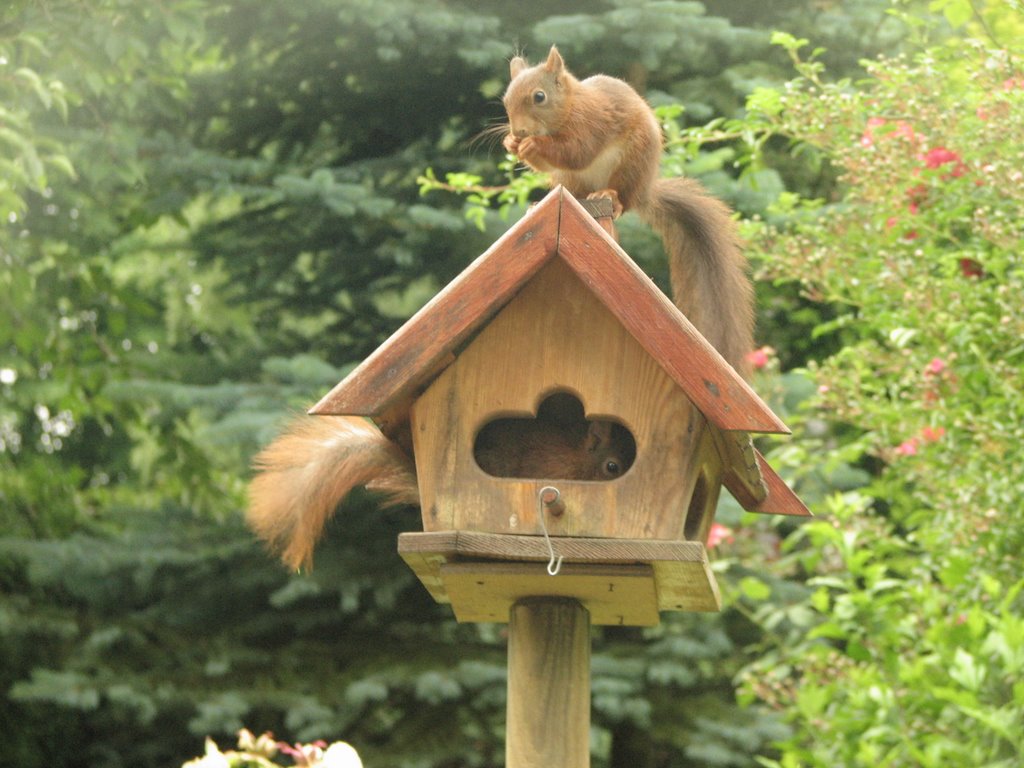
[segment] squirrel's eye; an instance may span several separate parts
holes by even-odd
[[[610,477],[618,476],[621,472],[620,464],[614,460],[609,460],[605,463],[604,468],[605,474]]]
[[[533,93],[533,101],[535,105],[539,105],[544,103],[547,98],[546,93],[542,90],[538,90]]]

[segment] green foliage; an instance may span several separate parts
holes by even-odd
[[[446,174],[444,183],[438,180],[433,170],[429,168],[417,180],[422,196],[437,191],[448,191],[464,196],[466,218],[471,221],[482,231],[486,230],[489,212],[497,205],[502,221],[507,221],[513,209],[523,209],[531,196],[539,189],[547,189],[548,181],[546,174],[528,172],[516,173],[516,159],[509,154],[499,166],[507,175],[505,184],[493,186],[482,186],[483,177],[463,172],[450,172]]]
[[[293,414],[318,398],[499,235],[541,182],[522,175],[501,198],[511,168],[474,137],[496,120],[513,46],[535,57],[557,41],[579,75],[602,71],[631,79],[660,108],[670,145],[665,171],[694,173],[744,213],[758,271],[762,342],[778,350],[758,385],[799,429],[799,438],[770,451],[823,518],[806,528],[750,522],[726,499],[719,517],[736,531],[717,564],[729,605],[721,616],[671,616],[655,631],[607,629],[595,634],[593,747],[595,766],[750,766],[763,759],[836,765],[906,746],[968,765],[975,754],[1005,760],[1019,712],[1019,593],[1009,561],[1020,545],[1015,478],[990,468],[1017,457],[1020,328],[1012,298],[1017,294],[1019,91],[997,79],[1012,60],[979,69],[951,50],[919,64],[876,64],[866,86],[858,61],[896,44],[908,25],[928,38],[927,9],[884,3],[602,2],[583,10],[577,3],[299,0],[8,3],[0,17],[0,459],[0,721],[9,722],[4,758],[13,765],[168,766],[197,754],[207,734],[224,743],[242,723],[292,741],[346,738],[373,764],[441,768],[502,764],[505,648],[500,626],[460,626],[426,594],[394,552],[394,535],[420,525],[410,510],[381,513],[367,495],[356,496],[325,537],[314,574],[289,575],[262,553],[240,521],[249,458]],[[1013,41],[1020,22],[986,4],[966,22],[963,2],[933,7],[951,23]],[[660,281],[666,270],[657,240],[627,217],[620,226],[625,247]],[[911,114],[929,146],[954,150],[961,161],[923,169],[898,125]],[[737,706],[733,682],[749,662],[752,647],[764,663],[744,677],[768,705]],[[779,89],[794,60],[769,40],[771,28],[787,29],[803,80],[792,90]],[[417,187],[424,168],[453,187],[478,187],[479,200]],[[828,49],[806,63],[795,41],[807,38]],[[869,116],[878,116],[873,150],[860,144]],[[924,185],[912,214],[906,189]],[[850,79],[826,86],[825,71]],[[963,275],[962,258],[984,275]]]
[[[1024,719],[1020,623],[1023,584],[1018,570],[1024,490],[1014,473],[998,470],[1022,462],[1023,328],[1016,302],[1024,287],[1018,254],[1022,244],[1020,171],[1024,141],[1024,62],[1020,53],[992,46],[990,41],[954,39],[908,58],[873,61],[865,82],[827,81],[822,66],[798,56],[804,42],[780,35],[777,41],[795,56],[802,77],[771,98],[760,93],[752,105],[751,130],[781,135],[814,149],[838,171],[841,188],[833,201],[805,208],[793,205],[776,226],[762,228],[755,242],[766,278],[796,283],[804,294],[836,308],[836,317],[821,332],[841,335],[842,349],[808,368],[817,389],[800,418],[807,447],[791,456],[794,466],[831,454],[873,469],[859,488],[826,497],[819,518],[787,538],[779,572],[810,574],[800,616],[782,604],[761,606],[757,618],[781,636],[746,674],[748,691],[786,712],[797,730],[776,765],[1015,765],[1024,746],[1015,724]],[[954,25],[965,21],[955,4],[935,4]]]
[[[51,55],[43,41],[33,33],[0,37],[0,95],[0,149],[0,221],[14,223],[26,210],[25,194],[29,192],[42,194],[48,187],[48,178],[55,176],[74,179],[75,172],[69,159],[58,142],[45,138],[34,139],[31,126],[41,113],[53,111],[66,121],[69,112],[64,84],[58,78],[39,75],[38,69]]]

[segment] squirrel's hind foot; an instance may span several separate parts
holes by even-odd
[[[603,199],[610,199],[613,207],[612,219],[618,219],[622,214],[624,210],[616,190],[608,188],[594,191],[588,194],[586,199],[590,200]]]

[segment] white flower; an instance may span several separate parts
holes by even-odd
[[[231,768],[227,758],[218,748],[212,739],[206,738],[205,753],[203,757],[192,760],[184,764],[183,768]]]
[[[318,763],[317,768],[363,768],[363,764],[356,751],[352,746],[344,742],[335,742],[330,745],[323,754],[321,761]]]

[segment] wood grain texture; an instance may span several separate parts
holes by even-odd
[[[607,197],[599,197],[601,198],[587,199],[578,201],[583,208],[612,239],[618,242],[618,238],[614,222],[614,207],[611,199]]]
[[[764,456],[755,449],[756,459],[767,490],[765,498],[754,505],[745,508],[749,511],[761,513],[809,517],[813,516],[811,512],[802,501],[768,463]]]
[[[637,440],[637,461],[623,477],[608,483],[559,481],[569,512],[551,524],[553,534],[683,539],[682,521],[708,447],[703,435],[709,421],[720,429],[778,432],[788,430],[573,197],[556,188],[317,404],[311,414],[366,414],[416,459],[425,530],[456,528],[514,533],[537,533],[536,494],[545,481],[500,480],[484,475],[471,457],[474,434],[490,417],[533,415],[542,397],[554,390],[567,390],[580,397],[590,418],[611,418],[627,426]],[[757,463],[770,493],[762,499],[752,484],[750,463],[721,469],[730,488],[753,511],[800,515],[810,513],[760,457]],[[707,479],[717,489],[722,473]],[[705,537],[710,520],[696,535]]]
[[[664,541],[641,539],[622,539],[555,537],[552,542],[557,554],[563,557],[563,567],[576,564],[636,565],[645,564],[653,568],[658,611],[719,611],[721,604],[717,584],[708,562],[705,546],[698,541]],[[401,533],[398,539],[398,551],[438,603],[452,602],[441,575],[441,568],[449,563],[502,563],[519,562],[545,564],[549,561],[549,551],[542,537],[458,531]]]
[[[742,432],[725,432],[712,428],[712,433],[719,451],[723,458],[724,468],[722,482],[744,509],[749,509],[757,505],[766,498],[768,491],[761,472],[752,440],[749,434]]]
[[[586,611],[577,601],[557,598],[523,600],[512,608],[509,622],[506,768],[587,768],[590,764],[590,650],[589,619]]]
[[[724,430],[742,430],[756,432],[789,433],[786,426],[703,337],[674,305],[568,193],[564,193],[559,224],[558,254],[685,392],[711,423]]]
[[[398,534],[398,551],[404,557],[408,554],[426,555],[435,554],[449,559],[460,558],[493,560],[547,561],[549,555],[547,546],[542,537],[498,534],[451,530],[435,532],[409,532]],[[675,541],[570,537],[559,537],[551,539],[565,562],[639,563],[662,560],[673,561],[706,562],[706,551],[704,545],[695,541]]]
[[[658,589],[659,611],[668,611],[716,612],[721,610],[721,598],[716,581],[707,563],[671,563],[667,561],[655,561],[652,565],[655,571],[655,579]]]
[[[541,486],[557,486],[568,509],[561,517],[547,521],[550,532],[561,535],[680,540],[705,422],[682,390],[563,261],[555,258],[546,264],[470,343],[455,362],[434,380],[411,408],[412,428],[424,530],[452,529],[531,534],[540,532],[536,498]],[[625,475],[607,482],[490,477],[479,468],[471,454],[477,432],[494,418],[535,416],[540,402],[553,391],[569,391],[581,401],[588,419],[611,419],[627,427],[636,441],[636,459]]]
[[[539,596],[573,598],[587,608],[592,625],[655,626],[659,623],[658,601],[654,570],[650,564],[563,564],[556,576],[549,575],[546,562],[459,562],[440,565],[439,574],[457,620],[461,622],[506,622],[512,605],[523,598]]]
[[[698,541],[706,544],[714,518],[720,493],[725,463],[718,450],[714,434],[718,430],[708,425],[703,433],[697,451],[698,465],[688,487],[688,503],[683,526],[683,538],[690,541]]]
[[[309,411],[313,414],[351,414],[373,416],[388,411],[393,422],[404,421],[394,413],[395,404],[408,402],[413,394],[430,381],[471,334],[484,324],[555,254],[562,258],[681,387],[712,423],[722,429],[788,433],[788,429],[703,338],[670,301],[571,195],[557,187],[401,328]]]
[[[561,202],[558,195],[548,195],[419,311],[310,410],[311,414],[348,414],[372,416],[392,408],[394,404],[407,399],[435,375],[453,352],[503,305],[540,266],[555,255]]]

